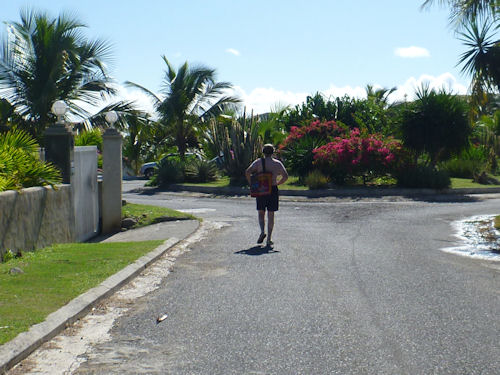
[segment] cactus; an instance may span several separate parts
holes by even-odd
[[[229,177],[231,185],[239,185],[245,183],[245,171],[252,161],[260,155],[262,148],[262,140],[258,133],[258,123],[253,119],[253,115],[249,121],[244,114],[241,121],[234,120],[229,123],[225,123],[214,118],[210,124],[211,139],[219,155],[223,155],[222,167]]]

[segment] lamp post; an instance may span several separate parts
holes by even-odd
[[[52,113],[56,115],[57,119],[57,120],[56,124],[64,126],[64,116],[66,113],[68,108],[66,103],[62,100],[58,100],[53,103],[53,104],[51,108]]]
[[[122,188],[122,136],[113,126],[118,119],[118,115],[114,110],[106,113],[105,118],[109,126],[103,134],[103,171],[102,194],[102,234],[117,232],[121,229]]]
[[[74,140],[72,131],[66,127],[64,117],[68,108],[67,104],[63,100],[58,100],[53,103],[51,109],[52,113],[57,117],[56,123],[48,127],[44,133],[45,159],[51,162],[60,169],[63,183],[69,184],[71,179],[73,163]]]
[[[105,118],[106,121],[110,126],[112,129],[114,124],[118,119],[118,116],[116,112],[114,111],[110,111],[106,113]]]

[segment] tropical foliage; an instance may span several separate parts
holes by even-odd
[[[184,172],[186,181],[190,182],[203,183],[217,180],[218,173],[218,169],[215,163],[210,161],[196,158],[195,159],[188,161],[185,166]]]
[[[343,183],[347,177],[362,176],[364,181],[380,176],[396,172],[405,158],[402,143],[391,138],[385,138],[379,134],[363,134],[357,129],[353,129],[347,134],[334,138],[334,140],[325,145],[313,150],[314,158],[314,165],[318,167],[322,171],[330,176],[338,183]]]
[[[290,131],[289,134],[279,147],[279,155],[283,158],[290,173],[297,175],[301,181],[307,176],[309,172],[313,169],[314,155],[313,151],[346,132],[346,128],[338,125],[335,121],[322,122],[317,120],[311,122],[308,126],[293,126]]]
[[[3,96],[2,116],[10,116],[12,122],[40,140],[44,129],[56,120],[51,113],[52,103],[57,100],[65,100],[69,106],[69,112],[78,118],[86,120],[90,115],[82,104],[95,105],[101,100],[103,94],[111,94],[115,92],[111,85],[111,81],[105,67],[105,61],[110,55],[110,45],[102,40],[87,40],[83,34],[84,24],[69,15],[62,14],[54,19],[45,13],[24,10],[21,14],[21,21],[9,23],[9,36],[4,41],[0,50],[0,90]]]
[[[53,186],[61,182],[61,175],[58,169],[51,164],[41,161],[39,155],[39,147],[35,140],[25,132],[17,129],[14,129],[0,134],[0,191],[11,190],[15,190],[28,187],[49,185]]]
[[[402,138],[405,146],[414,151],[416,155],[424,158],[426,163],[434,167],[438,162],[446,160],[466,147],[472,130],[467,117],[467,106],[463,98],[443,91],[430,90],[428,86],[423,86],[417,92],[417,99],[405,107],[402,120]]]
[[[155,108],[161,119],[161,126],[164,126],[176,145],[181,156],[183,158],[188,148],[198,146],[198,135],[202,122],[220,115],[225,110],[235,104],[240,100],[224,93],[233,86],[227,82],[216,82],[215,77],[215,70],[201,65],[192,67],[186,62],[176,71],[164,55],[163,60],[167,66],[164,83],[161,91],[163,98],[159,97],[149,90],[135,83],[127,82],[130,86],[138,88],[147,94],[153,101]]]
[[[252,161],[256,159],[261,154],[263,142],[258,132],[258,123],[253,117],[248,120],[244,114],[242,120],[232,120],[230,123],[216,119],[211,119],[209,127],[210,138],[217,155],[222,155],[221,160],[223,170],[230,178],[230,183],[236,185],[246,183],[245,171]]]

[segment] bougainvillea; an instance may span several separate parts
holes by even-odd
[[[289,134],[280,147],[280,150],[285,150],[293,145],[301,139],[306,136],[322,139],[326,141],[342,135],[346,132],[345,128],[341,127],[334,121],[321,122],[318,120],[312,122],[307,126],[298,127],[296,126],[292,126]]]
[[[347,176],[367,176],[382,175],[393,172],[397,169],[402,159],[404,152],[401,142],[397,141],[392,138],[385,138],[379,134],[361,134],[359,130],[355,128],[347,135],[343,137],[336,137],[330,142],[313,150],[314,158],[314,165],[329,174],[337,180],[342,180]]]
[[[331,141],[336,137],[343,136],[347,130],[333,121],[323,122],[316,120],[305,126],[300,127],[294,126],[291,129],[289,134],[279,148],[279,154],[284,160],[289,171],[303,179],[312,170],[314,158],[313,150]]]

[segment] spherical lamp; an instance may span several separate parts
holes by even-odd
[[[106,113],[105,118],[106,122],[112,126],[118,119],[118,116],[116,112],[114,111],[110,111]]]
[[[68,108],[67,104],[62,100],[58,100],[53,103],[53,104],[51,108],[52,113],[56,115],[57,116],[57,120],[58,124],[63,122],[63,118]]]

